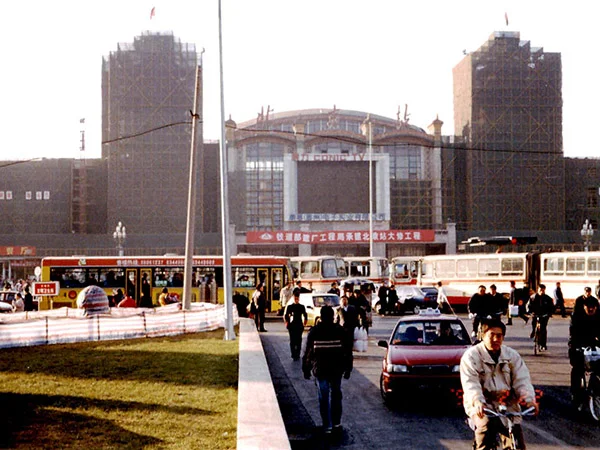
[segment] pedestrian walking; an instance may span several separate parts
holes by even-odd
[[[264,327],[265,318],[266,298],[264,292],[264,285],[260,282],[256,287],[256,289],[252,297],[252,303],[254,306],[255,311],[254,318],[257,330],[260,332],[264,332],[268,331]]]
[[[284,315],[284,322],[290,338],[290,346],[291,356],[294,361],[300,360],[302,341],[302,334],[305,326],[306,326],[308,317],[305,306],[299,303],[300,289],[295,288],[293,292],[293,302],[289,303],[286,307]]]
[[[554,290],[553,295],[555,307],[555,311],[556,311],[560,310],[561,316],[563,319],[567,316],[565,308],[564,298],[563,295],[560,282],[556,282],[556,287]]]
[[[306,349],[303,358],[302,368],[305,379],[310,379],[312,373],[315,377],[318,391],[319,407],[323,428],[326,435],[330,435],[332,431],[341,435],[342,429],[341,421],[342,415],[342,395],[341,384],[342,376],[346,379],[350,378],[353,364],[352,345],[346,333],[339,324],[334,323],[334,311],[330,306],[326,305],[321,308],[320,314],[321,320],[316,326],[312,328],[307,337]]]

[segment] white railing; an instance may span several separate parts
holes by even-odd
[[[69,343],[92,341],[167,336],[214,330],[225,326],[225,306],[206,303],[192,303],[190,311],[181,311],[177,304],[156,308],[111,308],[111,313],[84,317],[80,309],[67,308],[45,311],[26,312],[0,315],[0,348]],[[233,307],[233,318],[236,325],[239,321],[236,309]]]

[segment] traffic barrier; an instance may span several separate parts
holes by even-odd
[[[214,330],[225,327],[225,306],[208,303],[193,303],[190,310],[180,310],[180,305],[175,304],[157,308],[111,308],[110,314],[102,314],[91,316],[83,316],[82,310],[64,307],[56,310],[4,314],[0,316],[0,348],[107,340],[167,336]],[[234,325],[239,322],[237,310],[233,308]]]

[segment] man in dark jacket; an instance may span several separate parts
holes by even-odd
[[[359,325],[359,313],[356,307],[349,304],[349,298],[345,295],[341,297],[341,303],[339,308],[337,311],[335,319],[335,323],[340,325],[346,332],[350,342],[353,342],[354,336],[354,331]]]
[[[296,287],[293,292],[293,302],[289,303],[286,307],[284,315],[284,321],[290,337],[290,344],[291,356],[295,362],[300,359],[302,340],[302,334],[305,326],[306,326],[308,317],[305,306],[299,303],[300,289]]]
[[[572,399],[578,407],[582,402],[581,381],[584,374],[584,362],[583,349],[587,347],[600,346],[600,320],[599,303],[597,299],[590,295],[583,299],[581,306],[584,311],[580,314],[572,314],[569,332],[569,359],[572,367],[571,372],[571,389]]]
[[[561,315],[564,319],[566,316],[565,304],[563,295],[560,282],[556,282],[556,287],[554,290],[554,295],[555,311],[561,310],[560,311]]]
[[[31,293],[30,292],[29,286],[26,286],[24,289],[25,294],[24,299],[24,305],[25,311],[32,311],[34,310],[34,306],[33,297]]]
[[[334,310],[326,305],[321,308],[320,314],[321,320],[308,334],[306,348],[303,358],[302,370],[305,378],[310,379],[311,373],[315,376],[318,389],[319,406],[324,430],[326,434],[330,434],[333,428],[337,433],[341,433],[342,399],[341,378],[349,379],[353,366],[352,345],[348,339],[347,334],[340,325],[334,323]]]
[[[478,292],[474,294],[471,298],[468,303],[468,309],[469,313],[473,315],[473,322],[472,337],[476,337],[478,332],[479,326],[481,319],[486,317],[487,315],[488,300],[489,298],[486,292],[486,288],[483,284],[478,287]]]
[[[539,284],[539,292],[532,297],[528,305],[528,312],[532,314],[532,330],[530,335],[530,339],[534,337],[538,320],[540,324],[540,332],[538,338],[539,347],[543,350],[547,350],[547,324],[554,310],[554,304],[552,298],[545,293],[547,287],[543,284]]]

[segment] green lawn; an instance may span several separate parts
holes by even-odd
[[[67,448],[108,449],[114,448],[145,449],[234,449],[236,444],[238,359],[238,341],[223,341],[224,330],[212,332],[191,334],[174,337],[18,348],[0,350],[0,448]]]

